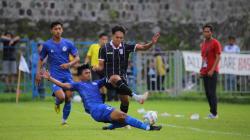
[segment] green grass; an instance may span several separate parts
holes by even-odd
[[[56,114],[53,109],[53,103],[48,101],[44,102],[22,102],[18,104],[12,103],[0,103],[0,109],[1,113],[0,118],[0,140],[78,140],[82,140],[86,139],[93,140],[108,140],[112,139],[133,140],[157,140],[155,139],[164,140],[164,139],[171,140],[220,140],[224,139],[227,140],[250,140],[250,105],[238,104],[227,104],[223,103],[219,104],[219,119],[215,120],[210,120],[204,119],[208,112],[208,106],[206,102],[198,101],[194,102],[190,101],[163,101],[154,100],[146,102],[144,105],[140,105],[134,102],[131,102],[129,114],[141,119],[141,115],[137,113],[137,109],[144,107],[147,110],[157,110],[159,113],[158,124],[163,124],[163,129],[158,132],[149,132],[133,128],[129,130],[123,128],[112,131],[104,131],[100,128],[106,124],[94,122],[90,116],[83,112],[82,104],[74,102],[72,111],[68,122],[71,126],[65,127],[60,126],[61,115]],[[159,114],[167,112],[171,114],[178,114],[185,116],[181,118],[171,117],[163,117]],[[192,113],[200,113],[201,119],[199,120],[190,120],[189,118]],[[118,108],[119,103],[108,103]]]

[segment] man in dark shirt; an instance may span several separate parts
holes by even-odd
[[[148,94],[147,92],[143,95],[137,95],[128,87],[127,82],[127,75],[126,70],[127,72],[129,54],[137,50],[146,50],[150,48],[155,44],[156,44],[160,35],[159,33],[153,36],[152,40],[150,43],[142,45],[143,44],[128,44],[123,42],[124,37],[125,33],[125,29],[121,26],[116,26],[112,28],[112,40],[103,47],[100,49],[99,58],[99,65],[97,66],[92,69],[96,71],[100,71],[104,70],[105,75],[107,79],[107,82],[111,77],[116,77],[117,81],[113,84],[107,83],[108,88],[115,88],[118,95],[119,93],[121,102],[120,108],[122,112],[128,113],[129,102],[128,98],[129,96],[131,97],[140,103],[143,103],[146,98],[147,98]]]
[[[10,32],[6,32],[5,34],[1,36],[1,41],[3,44],[3,74],[5,75],[5,79],[6,87],[5,92],[10,92],[15,93],[15,83],[17,70],[16,57],[16,50],[15,45],[19,42],[20,38],[19,36],[15,36],[11,33]]]

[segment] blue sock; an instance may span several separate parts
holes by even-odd
[[[142,121],[139,120],[129,116],[128,115],[125,119],[125,123],[131,126],[141,129],[145,130],[149,130],[150,129],[150,125],[142,122]]]
[[[65,102],[63,110],[63,121],[66,121],[70,113],[71,109],[71,102],[69,101],[70,102]]]

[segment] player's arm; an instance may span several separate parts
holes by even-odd
[[[216,58],[214,63],[211,69],[210,71],[209,69],[208,75],[211,76],[212,76],[214,72],[217,65],[218,65],[221,58],[221,55],[220,54],[216,54]]]
[[[84,63],[85,64],[89,63],[91,58],[90,56],[86,56]]]
[[[85,59],[84,63],[86,64],[90,62],[92,53],[92,45],[90,46]]]
[[[151,42],[146,44],[136,44],[136,50],[147,50],[153,46],[153,45],[157,43],[159,36],[160,38],[160,33],[156,33],[158,34],[155,34],[152,38]]]
[[[99,60],[99,65],[95,67],[92,68],[93,71],[102,71],[104,68],[104,60]]]
[[[38,62],[37,69],[35,82],[37,86],[40,82],[41,80],[41,66],[42,68],[43,61],[39,59]]]
[[[97,67],[93,67],[92,70],[95,71],[102,71],[104,69],[104,65],[106,57],[106,52],[104,47],[102,47],[99,51],[99,57],[98,55],[99,59],[99,63]]]
[[[219,42],[216,42],[215,50],[216,56],[215,62],[214,63],[211,69],[209,70],[208,75],[208,76],[212,76],[215,70],[217,65],[218,65],[221,58],[221,46]]]
[[[44,77],[42,78],[48,79],[46,80],[50,81],[55,84],[63,88],[70,89],[71,88],[71,84],[69,83],[63,83],[50,76],[50,73],[47,71],[45,71],[42,76]]]
[[[73,60],[67,63],[63,64],[62,64],[59,66],[63,69],[68,69],[72,66],[73,66],[79,62],[80,60],[80,59],[77,48],[76,49],[75,45],[71,42],[68,44],[70,48],[69,53],[75,58]]]
[[[44,44],[42,49],[40,53],[39,52],[40,58],[38,61],[37,65],[37,69],[35,83],[38,85],[40,83],[41,79],[41,71],[42,65],[46,62],[44,61],[47,57],[48,53],[47,52],[46,45]]]
[[[63,69],[69,69],[70,67],[75,65],[76,64],[80,61],[80,58],[78,54],[76,54],[75,56],[74,54],[74,59],[71,61],[67,63],[62,64],[59,66]]]

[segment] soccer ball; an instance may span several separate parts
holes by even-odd
[[[151,125],[155,124],[158,118],[157,113],[156,111],[147,111],[145,115],[143,117],[145,122],[149,123]]]
[[[82,101],[80,96],[79,95],[75,95],[73,98],[73,102],[81,102]]]

